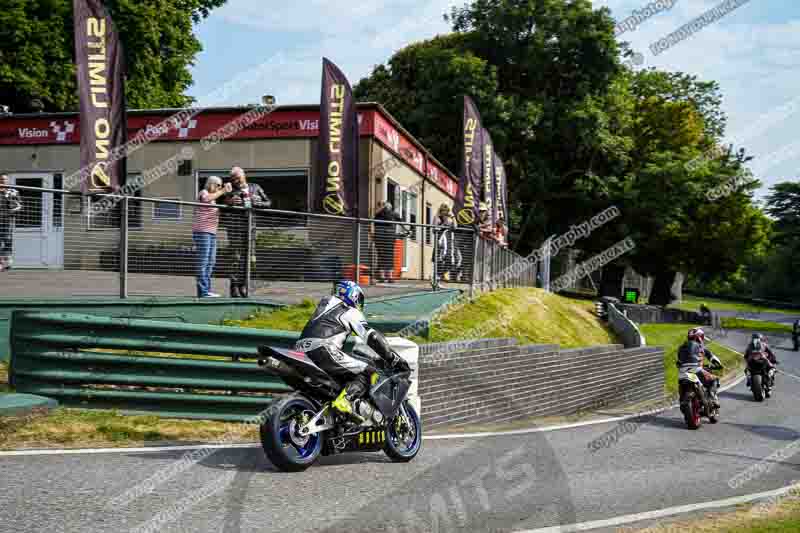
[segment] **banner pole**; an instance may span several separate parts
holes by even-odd
[[[129,249],[129,196],[124,196],[122,200],[121,210],[120,233],[120,298],[125,300],[128,296],[128,271]]]

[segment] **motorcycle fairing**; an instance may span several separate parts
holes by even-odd
[[[391,418],[396,414],[406,396],[411,384],[407,378],[407,374],[399,374],[388,377],[382,377],[370,388],[369,395],[375,405],[386,418]]]

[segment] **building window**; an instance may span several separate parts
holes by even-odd
[[[387,180],[387,191],[386,200],[392,204],[392,208],[395,212],[400,209],[400,189],[397,183],[396,183],[391,180]]]
[[[267,170],[251,170],[245,169],[248,183],[258,184],[272,201],[271,209],[306,213],[310,210],[310,178],[308,169]],[[221,177],[224,183],[229,182],[229,170],[220,170],[216,171],[205,170],[197,172],[196,194],[204,188],[206,179],[210,176],[215,175]],[[195,201],[196,196],[190,200]]]
[[[53,193],[53,227],[60,228],[63,226],[63,211],[64,197],[63,193]],[[53,189],[63,189],[63,175],[60,173],[55,173],[53,179]]]
[[[178,169],[178,176],[191,176],[193,172],[192,169],[192,159],[184,160],[180,163]]]
[[[108,198],[110,204],[107,209],[99,207],[99,203],[104,201],[107,197],[96,195],[98,196],[89,196],[89,229],[119,229],[121,225],[122,208],[123,202],[122,198]],[[141,189],[137,189],[130,198],[128,218],[129,228],[134,229],[138,229],[142,228],[142,202],[136,199],[142,196]],[[135,178],[139,174],[128,174],[127,180]],[[93,209],[96,204],[98,207]]]
[[[430,203],[426,203],[425,212],[425,224],[429,225],[433,225],[432,216],[432,207]],[[432,245],[432,229],[429,227],[425,227],[425,245]]]
[[[402,216],[404,221],[410,223],[415,224],[418,220],[417,195],[407,191],[403,191],[402,196]],[[408,229],[411,229],[410,238],[413,242],[417,240],[418,226],[413,226]]]
[[[161,201],[153,203],[153,221],[180,221],[182,218],[182,213],[181,204],[166,202],[159,202]],[[166,200],[180,200],[180,198],[162,198]]]

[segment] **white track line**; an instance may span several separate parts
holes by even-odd
[[[529,530],[518,530],[513,533],[569,533],[618,526],[643,521],[690,513],[698,511],[731,507],[764,499],[773,498],[785,495],[800,488],[800,483],[774,490],[714,501],[673,507],[652,511],[615,517],[609,519],[590,521],[560,526],[555,526]]]
[[[4,451],[0,452],[0,457],[23,456],[54,455],[107,454],[142,453],[164,452],[203,449],[226,449],[249,448],[261,447],[254,443],[252,444],[235,444],[221,445],[207,444],[189,445],[159,446],[131,448],[99,448],[77,449],[48,449],[26,450]]]
[[[257,448],[259,444],[230,444],[226,445],[198,444],[196,445],[183,445],[156,447],[124,448],[68,449],[55,449],[0,451],[0,457],[23,456],[96,454],[146,453],[202,449],[210,448],[219,449]],[[583,427],[617,422],[656,414],[678,407],[677,403],[668,406],[624,416],[536,428],[531,428],[516,430],[437,435],[423,435],[423,440],[448,440],[472,438],[497,437],[550,432]],[[737,385],[746,377],[742,375],[718,391],[723,392]]]

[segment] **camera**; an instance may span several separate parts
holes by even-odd
[[[229,193],[229,197],[234,198],[238,197],[242,200],[242,204],[233,204],[243,207],[248,208],[252,207],[252,202],[250,194],[246,184],[241,182],[238,184],[232,184],[233,190]]]

